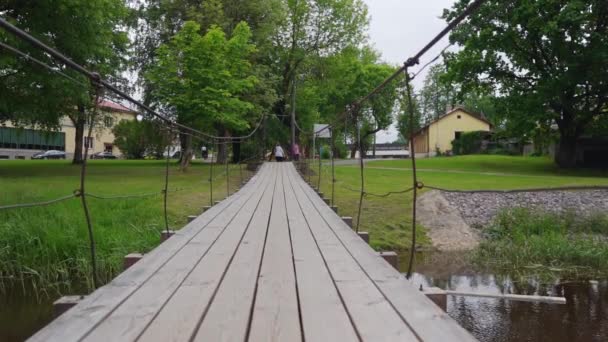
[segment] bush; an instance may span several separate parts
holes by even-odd
[[[608,215],[601,213],[588,216],[582,216],[570,211],[562,215],[546,212],[540,212],[526,208],[516,208],[501,212],[486,231],[488,239],[481,244],[476,254],[478,262],[492,264],[496,263],[508,268],[523,268],[538,265],[554,268],[563,268],[586,267],[595,272],[608,273],[608,245],[606,241],[608,237]]]
[[[472,154],[481,152],[483,137],[486,132],[480,131],[474,131],[472,132],[463,132],[458,139],[454,139],[452,142],[453,153],[456,155],[461,155]]]

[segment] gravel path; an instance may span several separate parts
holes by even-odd
[[[571,210],[582,215],[587,215],[596,212],[608,212],[608,190],[586,190],[582,191],[562,191],[507,193],[454,193],[442,192],[443,196],[453,207],[457,208],[465,222],[472,227],[483,227],[490,223],[494,217],[501,209],[515,207],[538,208],[549,212],[560,213]]]

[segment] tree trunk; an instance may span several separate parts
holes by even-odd
[[[357,150],[358,150],[357,145],[358,147],[358,142],[355,142],[352,147],[351,150],[350,158],[353,159],[355,159]]]
[[[73,157],[72,164],[81,164],[83,161],[83,150],[85,130],[86,119],[85,118],[84,107],[79,106],[76,118],[70,115],[69,117],[73,124],[75,129],[75,138],[74,142],[75,144]]]
[[[240,152],[241,148],[241,143],[237,141],[235,142],[233,142],[232,147],[233,153],[232,162],[236,164],[241,162],[241,154]]]
[[[561,134],[560,138],[555,155],[555,161],[560,167],[565,168],[572,168],[576,167],[577,161],[577,149],[578,145],[576,136],[570,136]]]
[[[190,162],[192,158],[193,154],[192,143],[192,136],[190,135],[180,134],[181,150],[180,167],[183,172],[190,166]]]

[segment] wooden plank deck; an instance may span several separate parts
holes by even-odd
[[[201,215],[108,284],[99,289],[30,338],[30,341],[318,341],[474,341],[473,337],[408,282],[379,256],[343,222],[301,178],[291,163],[265,163],[257,175],[240,190]]]

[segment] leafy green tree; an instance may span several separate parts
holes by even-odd
[[[403,139],[404,143],[409,144],[410,136],[410,108],[407,95],[402,91],[399,98],[399,112],[397,115],[397,129],[399,133],[400,138]],[[423,127],[423,126],[426,121],[421,108],[420,101],[417,96],[412,96],[413,107],[414,111],[414,131],[416,131]]]
[[[605,121],[608,116],[605,105],[608,101],[608,28],[608,3],[604,0],[570,0],[506,1],[491,0],[484,3],[476,13],[451,33],[450,40],[464,48],[447,59],[449,71],[465,88],[481,86],[493,90],[497,96],[508,101],[508,120],[521,122],[530,127],[539,122],[554,121],[559,129],[560,138],[555,160],[562,167],[576,166],[577,140],[594,122]],[[461,0],[443,15],[447,21],[455,17],[471,1]]]
[[[250,115],[254,109],[254,105],[243,97],[253,90],[258,80],[252,73],[252,66],[249,59],[256,47],[250,42],[251,34],[247,23],[241,23],[233,30],[231,39],[227,39],[223,31],[218,27],[212,27],[204,36],[199,34],[201,26],[189,20],[178,34],[174,36],[168,44],[161,45],[158,50],[156,63],[146,75],[152,94],[164,108],[173,114],[179,123],[211,132],[217,132],[228,137],[234,131],[243,130],[250,127]],[[182,156],[182,168],[188,167],[192,152],[192,136],[181,133],[183,157]]]
[[[446,113],[454,104],[455,100],[456,90],[451,83],[444,80],[446,71],[443,63],[433,65],[429,68],[421,89],[417,94],[419,98],[420,110],[423,114],[425,122],[429,122],[437,119]]]
[[[278,61],[275,65],[276,71],[280,78],[279,91],[280,101],[276,103],[275,112],[279,115],[287,115],[292,86],[299,75],[306,75],[311,67],[325,60],[319,56],[330,56],[336,54],[349,47],[360,45],[365,39],[365,30],[368,23],[367,8],[362,0],[287,0],[282,2],[284,10],[283,17],[273,39],[276,45],[269,57],[271,61]],[[285,118],[284,122],[288,124],[289,120]]]
[[[167,141],[165,136],[160,129],[160,125],[155,122],[146,120],[141,122],[134,120],[121,120],[112,130],[115,137],[114,144],[130,159],[141,159],[147,156],[153,156],[157,158],[162,157]]]
[[[86,1],[82,0],[47,0],[35,1],[5,0],[0,3],[0,13],[15,25],[25,30],[43,42],[68,56],[74,61],[98,73],[105,79],[116,81],[125,65],[125,56],[128,40],[124,24],[129,13],[123,0]],[[68,116],[76,129],[75,141],[74,162],[79,163],[82,157],[86,119],[86,111],[94,106],[94,96],[90,88],[70,81],[25,59],[3,53],[0,60],[0,120],[10,120],[18,124],[35,124],[50,128],[58,127],[62,116]],[[87,84],[88,80],[29,44],[2,32],[0,36],[0,40],[13,46]]]

